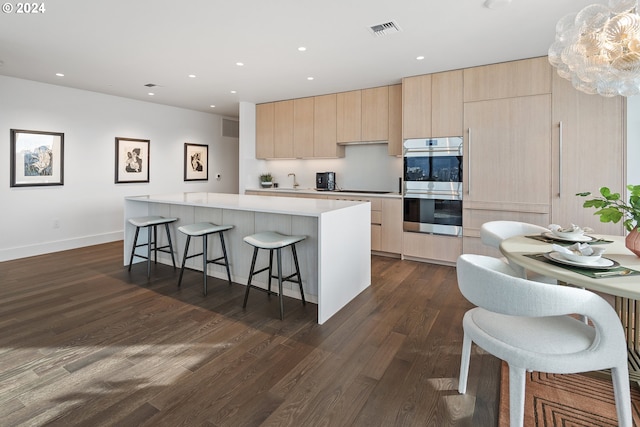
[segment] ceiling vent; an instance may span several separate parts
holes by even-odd
[[[152,88],[158,86],[158,85],[152,83],[148,83],[148,84],[143,85],[147,87],[149,88]]]
[[[375,36],[381,36],[396,33],[402,31],[398,24],[394,20],[386,23],[375,25],[369,27],[369,31]]]

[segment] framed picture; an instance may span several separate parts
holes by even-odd
[[[42,186],[63,185],[64,171],[64,133],[10,129],[10,168],[11,172],[10,187]]]
[[[115,137],[115,183],[142,183],[149,182],[149,176],[150,158],[149,154],[150,148],[150,140]]]
[[[184,181],[204,181],[208,180],[208,145],[185,143],[184,146]]]

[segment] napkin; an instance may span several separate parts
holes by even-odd
[[[571,227],[563,228],[559,225],[555,224],[551,224],[548,226],[549,230],[554,231],[565,233],[575,233],[592,232],[593,230],[588,227],[582,228],[577,225],[571,223]]]
[[[605,252],[605,248],[600,246],[594,247],[588,244],[579,242],[569,246],[562,246],[555,244],[552,245],[553,251],[561,253],[566,253],[585,256],[601,256]]]

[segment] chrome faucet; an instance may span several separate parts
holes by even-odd
[[[299,185],[296,180],[296,176],[295,173],[289,173],[288,176],[293,176],[293,188],[297,188]]]

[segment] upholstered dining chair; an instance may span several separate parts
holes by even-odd
[[[483,223],[480,230],[480,234],[481,242],[485,245],[499,250],[500,243],[504,240],[511,237],[516,236],[539,234],[550,231],[547,228],[533,224],[523,222],[513,221],[497,220]],[[553,278],[526,271],[522,266],[510,263],[511,267],[522,277],[541,282],[552,284],[556,284],[557,280]]]
[[[499,259],[481,255],[463,254],[457,260],[458,286],[465,298],[477,306],[465,313],[463,320],[464,333],[458,391],[464,395],[466,389],[472,342],[509,364],[509,382],[510,426],[523,426],[526,370],[550,373],[575,373],[611,369],[618,422],[621,427],[632,426],[630,391],[627,361],[627,348],[622,325],[613,308],[601,297],[589,291],[573,287],[553,286],[517,277],[517,273],[506,263]],[[588,325],[570,315],[581,314],[589,317],[594,326]]]

